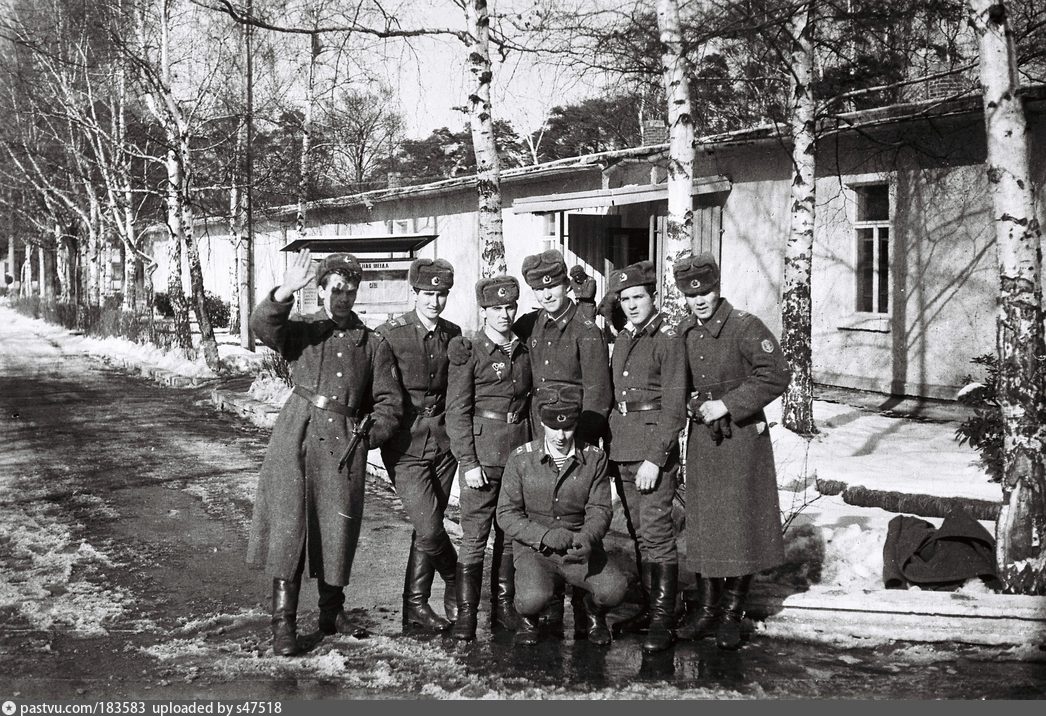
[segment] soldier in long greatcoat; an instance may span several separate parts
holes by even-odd
[[[273,625],[274,652],[290,656],[300,651],[296,641],[296,615],[301,576],[307,564],[310,577],[318,578],[320,629],[323,633],[365,634],[344,613],[344,585],[348,584],[363,513],[366,452],[382,443],[392,434],[403,412],[401,387],[388,343],[368,329],[352,310],[363,271],[351,254],[330,254],[317,270],[318,293],[324,305],[320,311],[304,317],[290,317],[294,292],[311,282],[310,255],[306,249],[294,258],[280,286],[267,294],[251,314],[251,328],[262,343],[275,350],[289,362],[294,388],[275,424],[260,474],[248,546],[248,563],[273,575]],[[343,470],[338,467],[361,416],[370,413],[375,421]]]
[[[790,374],[777,340],[759,318],[734,308],[719,293],[719,268],[713,256],[705,253],[676,261],[673,274],[692,314],[677,327],[686,349],[691,424],[687,447],[686,545],[688,566],[697,574],[698,594],[697,604],[689,604],[686,622],[676,633],[681,638],[701,638],[715,633],[719,647],[734,650],[740,645],[740,621],[753,574],[784,562],[782,531],[773,452],[764,407],[785,392]]]

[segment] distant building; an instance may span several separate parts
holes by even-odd
[[[984,163],[986,148],[980,97],[898,105],[842,115],[823,125],[818,154],[816,246],[813,261],[813,372],[817,383],[917,396],[952,399],[974,356],[994,350],[997,268],[990,199]],[[661,260],[663,223],[667,207],[665,181],[667,144],[657,144],[503,171],[504,229],[508,267],[518,277],[523,256],[549,248],[561,248],[569,265],[581,264],[598,280],[600,296],[612,269],[642,259]],[[695,248],[715,252],[723,267],[723,292],[736,306],[754,312],[779,331],[783,247],[788,232],[791,171],[789,147],[776,128],[766,127],[699,139],[695,165]],[[475,177],[462,177],[420,186],[405,186],[315,202],[308,208],[308,236],[348,238],[389,234],[434,235],[415,255],[446,258],[456,266],[457,284],[449,299],[447,317],[470,329],[479,326],[472,288],[480,273]],[[287,256],[278,251],[294,238],[294,208],[288,208],[257,224],[256,283],[259,294],[279,282]],[[223,220],[197,226],[209,291],[232,296],[232,252]],[[1036,87],[1025,95],[1031,131],[1033,178],[1042,208],[1046,161],[1046,87]],[[371,324],[383,319],[395,302],[386,283],[371,297],[365,281],[359,307]],[[525,289],[520,310],[533,309],[535,300]],[[163,265],[153,278],[159,287],[166,281]]]

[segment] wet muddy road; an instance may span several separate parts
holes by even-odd
[[[402,571],[411,532],[394,496],[380,481],[370,485],[364,525],[347,603],[373,629],[373,638],[318,637],[314,582],[303,587],[299,627],[310,648],[301,658],[283,659],[270,655],[268,629],[269,581],[243,564],[254,485],[268,434],[213,410],[206,389],[168,389],[113,369],[64,348],[60,338],[19,322],[0,328],[0,656],[0,698],[465,698],[1046,698],[1046,663],[1013,661],[1006,651],[896,644],[886,648],[840,648],[755,637],[741,652],[724,653],[710,643],[682,644],[655,658],[644,658],[635,638],[624,638],[603,651],[569,636],[521,652],[482,626],[479,640],[470,646],[400,637],[398,626]]]

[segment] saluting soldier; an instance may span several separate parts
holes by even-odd
[[[513,603],[515,590],[512,546],[494,520],[505,462],[513,449],[529,440],[528,408],[532,384],[529,355],[526,346],[512,332],[520,291],[519,282],[513,277],[502,275],[478,280],[475,293],[484,321],[484,327],[471,339],[460,337],[452,339],[448,351],[450,360],[446,423],[452,451],[460,466],[459,490],[462,536],[456,579],[458,616],[450,634],[456,639],[467,640],[475,639],[485,550],[493,523],[495,533],[491,569],[490,587],[492,628],[515,630],[518,622]]]
[[[596,287],[596,281],[590,277],[582,266],[578,264],[571,268],[569,274],[572,288],[577,300],[579,312],[583,318],[594,321],[596,314],[596,303],[595,299]]]
[[[261,469],[248,545],[248,563],[273,575],[272,625],[274,653],[287,656],[298,653],[296,621],[300,580],[307,563],[310,577],[318,579],[320,632],[366,635],[344,612],[344,585],[348,584],[363,515],[366,450],[383,443],[394,432],[403,412],[402,392],[389,344],[379,335],[372,333],[352,310],[363,271],[352,254],[332,254],[323,260],[315,276],[323,309],[304,318],[290,318],[294,293],[312,281],[310,252],[306,250],[294,256],[280,286],[264,297],[251,315],[251,327],[258,339],[287,359],[295,388],[277,418]],[[360,439],[344,470],[338,468],[361,417],[368,413],[375,419],[367,435]]]
[[[776,339],[759,318],[734,308],[720,294],[720,270],[712,254],[704,253],[676,261],[673,274],[692,314],[677,327],[686,347],[690,419],[707,427],[692,425],[687,442],[687,473],[686,538],[688,567],[697,573],[697,601],[688,603],[685,622],[677,632],[681,638],[698,639],[715,634],[719,648],[736,649],[741,645],[740,623],[753,574],[780,564],[784,558],[774,458],[764,407],[785,392],[791,375]]]
[[[641,579],[649,600],[647,634],[642,648],[649,652],[665,650],[672,644],[678,576],[678,563],[672,509],[679,463],[678,433],[685,427],[686,399],[685,353],[679,337],[656,307],[656,271],[652,261],[642,261],[613,272],[610,277],[610,292],[616,294],[629,322],[617,336],[612,361],[614,408],[610,413],[608,450],[628,521],[639,548]]]
[[[445,414],[449,362],[447,352],[450,341],[461,334],[459,326],[441,317],[454,281],[454,269],[447,260],[418,258],[410,266],[407,278],[416,296],[415,310],[390,319],[374,329],[389,342],[406,394],[405,415],[399,429],[382,448],[381,455],[389,476],[414,528],[404,581],[402,625],[405,632],[416,630],[435,632],[447,631],[456,617],[455,576],[457,556],[443,521],[457,465],[446,433]],[[445,619],[433,611],[428,602],[436,571],[443,578]]]
[[[582,411],[577,429],[579,436],[586,442],[594,445],[605,436],[607,415],[610,409],[612,397],[607,344],[602,333],[593,321],[580,313],[577,304],[568,298],[568,273],[562,254],[554,249],[525,257],[522,266],[523,279],[533,290],[541,308],[519,319],[514,326],[514,331],[526,341],[530,351],[534,388],[574,385],[582,389]],[[562,629],[565,595],[557,590],[557,597],[550,605],[547,620],[553,630]],[[576,635],[583,635],[585,620],[581,593],[575,590],[572,599]],[[536,406],[532,406],[531,424],[536,438],[541,434],[541,422],[536,412]]]
[[[596,645],[608,645],[612,638],[606,622],[606,613],[622,601],[628,584],[624,574],[608,561],[602,542],[612,518],[607,456],[601,449],[575,437],[581,411],[580,389],[572,385],[537,389],[538,415],[544,426],[543,436],[514,450],[506,464],[496,518],[508,537],[514,540],[513,551],[516,569],[516,608],[520,618],[514,641],[518,645],[530,645],[538,642],[538,616],[553,598],[556,582],[565,581],[584,593],[587,638]]]

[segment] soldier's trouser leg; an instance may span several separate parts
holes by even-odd
[[[515,608],[521,617],[535,617],[541,613],[552,598],[558,571],[549,559],[526,546],[516,543],[514,547],[515,569]]]
[[[676,535],[672,518],[672,506],[677,484],[678,466],[678,451],[674,451],[661,472],[660,478],[652,492],[641,492],[636,488],[635,477],[642,462],[616,463],[617,485],[624,509],[627,523],[636,545],[639,572],[647,605],[632,618],[614,624],[615,633],[647,630],[650,624],[653,595],[655,564],[665,568],[677,565]],[[675,607],[675,596],[673,593],[671,607],[673,619]],[[659,630],[671,628],[670,622],[658,626]]]
[[[437,570],[444,581],[444,606],[449,620],[456,616],[455,575],[457,557],[452,543],[444,527],[443,518],[457,464],[451,453],[433,451],[423,459],[405,455],[389,456],[382,454],[393,485],[416,532],[412,541],[412,557],[408,559],[408,571],[404,582],[414,590],[405,594],[405,604],[418,605],[419,601],[425,601],[426,609],[433,576]],[[423,618],[430,628],[437,626],[430,618]]]
[[[503,471],[502,467],[482,467],[488,484],[481,488],[470,488],[459,479],[459,496],[461,512],[462,542],[458,558],[459,564],[482,573],[483,562],[491,529],[495,529],[494,552],[491,567],[491,584],[492,624],[511,629],[515,627],[515,615],[512,603],[514,588],[512,582],[514,574],[510,544],[506,554],[504,534],[496,525],[494,519]],[[463,604],[459,596],[458,611],[460,615]],[[460,637],[465,638],[466,631],[463,625]],[[459,595],[466,593],[462,591],[459,580]],[[478,609],[479,589],[476,595]],[[475,627],[471,631],[474,637]]]

